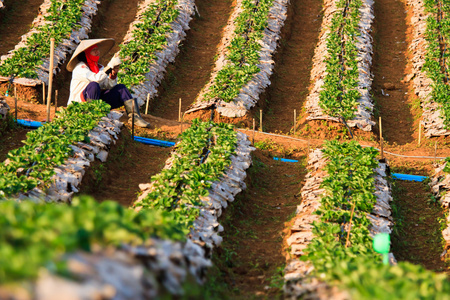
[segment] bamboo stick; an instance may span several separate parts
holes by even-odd
[[[55,90],[55,115],[57,113],[57,109],[58,95],[58,90]]]
[[[346,248],[348,247],[350,231],[351,231],[352,220],[353,216],[356,203],[356,201],[353,201],[352,209],[351,211],[351,215],[350,219],[349,226],[347,234],[346,242],[345,246]]]
[[[437,158],[437,141],[436,139],[435,144],[434,159],[435,163],[437,161],[436,156]]]
[[[263,132],[263,119],[262,110],[260,110],[260,131]]]
[[[45,82],[42,82],[42,88],[43,102],[44,106],[46,104],[45,93]]]
[[[181,110],[182,102],[181,98],[179,98],[179,122],[181,122]]]
[[[146,106],[145,114],[147,115],[148,114],[149,102],[150,98],[150,94],[148,93],[147,97]]]
[[[255,120],[253,117],[253,127],[252,140],[252,144],[254,144],[255,133],[255,129],[256,123],[255,125]]]
[[[380,149],[381,159],[385,158],[384,157],[383,141],[382,126],[382,121],[381,117],[379,117],[379,121],[380,137]]]
[[[51,41],[50,50],[50,57],[49,76],[48,96],[47,99],[47,122],[51,121],[50,120],[50,107],[52,92],[53,71],[54,69],[54,48],[55,40],[56,39],[52,38],[49,40]]]
[[[15,119],[17,123],[18,117],[18,108],[17,101],[17,97],[14,97],[15,105]]]
[[[135,117],[135,101],[133,101],[132,108],[132,139],[134,142],[134,133]]]

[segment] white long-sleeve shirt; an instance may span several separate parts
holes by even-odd
[[[117,78],[113,79],[109,78],[109,75],[103,71],[104,67],[100,65],[100,71],[97,73],[92,72],[89,68],[85,62],[79,62],[74,68],[71,82],[70,87],[70,95],[68,103],[69,106],[73,102],[82,102],[82,93],[86,87],[90,82],[95,82],[99,83],[101,89],[110,89],[117,85]]]

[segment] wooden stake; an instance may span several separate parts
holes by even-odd
[[[17,123],[18,117],[18,108],[17,101],[17,97],[14,97],[15,105],[15,119]]]
[[[260,110],[260,131],[263,132],[263,123],[262,110]]]
[[[296,130],[296,109],[294,109],[294,120],[293,133],[295,136]]]
[[[15,84],[14,85],[14,97],[17,98],[17,88]]]
[[[43,102],[44,106],[46,104],[45,93],[45,82],[42,82],[42,88]]]
[[[345,246],[346,248],[348,247],[350,231],[351,231],[352,219],[353,216],[356,203],[356,201],[354,201],[352,206],[350,222],[349,221],[349,226],[347,234],[346,242]]]
[[[146,106],[145,114],[147,115],[148,113],[149,102],[150,98],[150,94],[148,92]]]
[[[132,138],[134,142],[134,131],[135,115],[135,101],[133,101],[132,110]]]
[[[58,90],[55,90],[55,115],[57,112],[57,108],[58,94]]]
[[[181,122],[181,108],[182,102],[181,98],[179,98],[179,122]]]
[[[383,143],[382,126],[382,121],[380,116],[379,118],[379,122],[380,138],[380,149],[381,159],[385,158],[384,157]]]
[[[252,140],[252,144],[254,144],[255,132],[255,120],[253,117],[253,129]]]
[[[49,40],[51,41],[50,50],[50,57],[49,76],[49,84],[48,88],[47,105],[47,122],[51,121],[50,120],[50,107],[52,92],[53,71],[54,69],[54,46],[55,40],[56,39],[52,38]]]
[[[183,124],[184,123],[180,122],[180,134],[183,133]]]
[[[419,133],[418,146],[420,146],[421,142],[422,125],[421,121],[420,123],[419,121]]]
[[[437,139],[435,142],[435,147],[434,160],[436,163],[437,158],[436,160],[437,154]]]

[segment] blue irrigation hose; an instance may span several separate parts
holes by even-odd
[[[407,174],[391,173],[393,179],[396,180],[413,181],[418,182],[422,182],[427,178],[426,176],[412,175]]]
[[[35,129],[41,127],[43,124],[40,122],[35,121],[31,121],[20,119],[18,119],[17,122],[17,124],[25,127],[29,127]]]
[[[142,137],[134,136],[134,140],[141,143],[149,145],[152,145],[162,147],[171,147],[175,146],[175,142],[172,142],[159,140],[147,138]]]
[[[285,162],[290,162],[294,163],[299,161],[298,160],[288,159],[283,158],[273,157],[274,160]]]

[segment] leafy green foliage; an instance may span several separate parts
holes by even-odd
[[[40,268],[44,267],[54,272],[65,273],[65,265],[61,255],[78,250],[90,251],[92,244],[119,246],[123,243],[135,245],[141,245],[151,237],[166,238],[176,240],[184,240],[187,231],[179,226],[172,213],[147,210],[136,211],[124,208],[120,204],[110,201],[99,203],[89,197],[82,197],[73,199],[71,206],[58,204],[37,204],[30,201],[25,201],[20,203],[13,201],[0,201],[0,283],[24,279],[31,279],[36,277]]]
[[[328,55],[325,60],[326,66],[326,75],[324,79],[323,87],[320,93],[320,100],[319,104],[326,114],[330,116],[350,120],[354,118],[358,103],[357,100],[361,96],[358,90],[358,78],[357,53],[356,43],[359,35],[358,26],[360,18],[360,8],[362,4],[361,0],[341,0],[337,2],[337,9],[341,11],[334,14],[331,22],[330,31],[327,41],[327,47]]]
[[[369,235],[369,222],[365,214],[372,212],[376,199],[373,194],[374,190],[373,168],[378,164],[376,160],[377,151],[370,148],[363,148],[354,142],[340,144],[336,142],[328,142],[323,151],[325,155],[330,161],[326,167],[328,175],[323,182],[322,186],[327,192],[321,200],[321,207],[317,212],[321,217],[321,222],[314,222],[313,232],[315,237],[305,250],[306,254],[300,259],[310,261],[314,264],[315,275],[350,292],[353,299],[449,299],[450,284],[445,275],[438,275],[426,270],[422,267],[402,262],[395,266],[381,264],[381,257],[372,250],[372,239]],[[351,229],[349,246],[345,247],[347,234],[346,230],[350,217],[350,210],[353,203],[356,203]]]
[[[20,148],[10,151],[7,156],[9,163],[0,163],[0,199],[10,196],[19,192],[26,192],[37,186],[49,184],[51,178],[54,174],[54,167],[63,164],[66,158],[71,155],[72,150],[69,146],[75,143],[88,140],[87,135],[110,110],[110,106],[101,100],[93,100],[92,102],[80,103],[74,103],[65,109],[60,110],[57,114],[57,118],[34,131],[27,133],[27,140],[23,142],[26,144]]]
[[[240,89],[252,79],[254,75],[260,71],[257,65],[259,64],[259,52],[261,48],[259,41],[262,40],[264,31],[268,24],[268,17],[269,11],[273,4],[273,0],[262,0],[258,1],[244,0],[242,4],[243,9],[235,21],[235,26],[234,37],[227,49],[229,50],[226,64],[218,73],[213,83],[206,94],[204,101],[216,98],[220,99],[226,102],[230,102],[238,96]]]
[[[448,15],[450,12],[450,4],[448,0],[441,1],[443,5],[439,7],[441,8],[443,15],[442,21],[438,16],[439,12],[438,5],[435,0],[426,0],[424,3],[426,10],[432,14],[427,19],[427,26],[425,34],[425,38],[428,44],[423,70],[433,82],[431,96],[432,100],[439,104],[441,108],[440,110],[444,123],[445,128],[448,129],[450,125],[450,87],[448,83],[448,76],[449,72],[448,67],[448,51],[442,50],[441,54],[441,46],[439,41],[443,38],[443,43],[450,38],[450,29],[449,25],[450,19]],[[448,42],[446,46],[446,49],[448,48]]]
[[[147,208],[172,211],[179,216],[177,220],[187,228],[191,226],[193,222],[197,217],[199,213],[198,207],[202,205],[200,197],[206,197],[213,182],[218,180],[225,170],[227,166],[231,163],[230,156],[234,153],[237,142],[237,138],[232,125],[223,123],[217,124],[213,122],[201,122],[195,119],[192,126],[181,135],[181,140],[177,147],[176,151],[172,156],[172,167],[169,169],[165,169],[160,173],[152,177],[152,181],[155,182],[154,189],[142,202],[136,203],[137,206]]]
[[[150,65],[155,62],[157,58],[155,52],[163,50],[168,43],[167,38],[168,34],[172,32],[171,23],[175,21],[179,14],[179,12],[176,7],[178,1],[174,0],[159,0],[152,3],[142,15],[141,19],[142,23],[137,24],[136,28],[133,32],[133,38],[129,43],[120,45],[120,56],[122,60],[122,68],[126,71],[119,73],[118,79],[120,83],[130,86],[139,84],[146,80],[145,76],[150,70]]]
[[[49,15],[45,17],[46,24],[37,28],[37,32],[33,33],[26,41],[26,46],[15,51],[13,56],[5,60],[0,66],[0,75],[30,78],[37,78],[36,69],[42,64],[44,59],[50,56],[50,38],[55,38],[55,45],[59,45],[65,39],[69,38],[73,29],[81,27],[77,23],[80,21],[83,13],[82,8],[84,4],[85,0],[73,0],[69,1],[61,0],[52,0],[50,8],[48,10]]]

